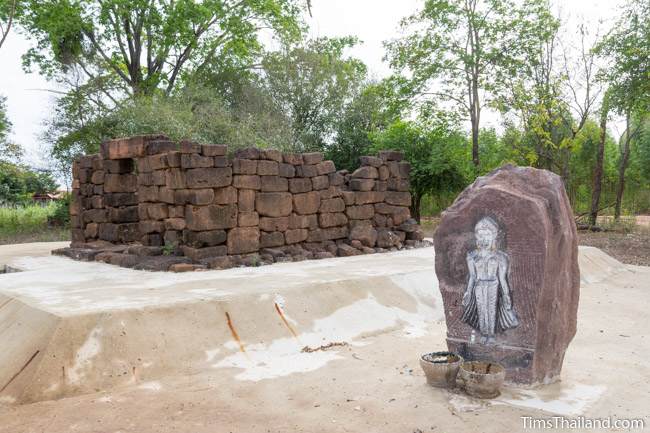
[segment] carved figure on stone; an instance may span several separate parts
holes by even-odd
[[[497,241],[499,234],[499,228],[496,222],[490,217],[484,217],[475,226],[474,232],[476,244],[476,249],[467,253],[468,280],[466,289],[462,299],[463,313],[461,320],[480,332],[481,336],[480,342],[484,344],[490,344],[495,342],[495,335],[507,329],[514,328],[519,325],[519,320],[512,304],[511,293],[508,281],[508,275],[509,259],[507,254],[497,248]]]

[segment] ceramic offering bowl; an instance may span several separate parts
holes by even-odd
[[[426,353],[420,357],[420,365],[424,372],[429,385],[437,387],[450,388],[455,387],[457,373],[463,360],[461,356],[455,353],[443,351],[439,352]]]
[[[463,362],[460,367],[456,381],[458,384],[468,395],[479,398],[492,398],[497,397],[500,393],[500,389],[503,384],[505,377],[505,370],[503,366],[497,363],[480,361],[472,361],[470,362]]]

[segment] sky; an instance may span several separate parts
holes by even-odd
[[[414,12],[423,4],[423,0],[312,0],[312,17],[307,17],[306,21],[310,28],[309,33],[311,37],[355,35],[362,42],[348,53],[363,60],[368,67],[370,76],[379,79],[390,74],[390,67],[381,60],[384,54],[383,42],[398,36],[398,25],[401,18]],[[34,167],[47,168],[47,149],[39,138],[44,129],[43,123],[51,115],[56,86],[36,73],[26,73],[22,68],[21,57],[32,45],[25,36],[14,30],[0,50],[0,95],[7,96],[8,116],[13,125],[11,139],[26,149],[25,161]],[[601,28],[608,28],[608,24],[616,15],[620,0],[554,0],[552,5],[569,24],[569,29],[581,22],[586,22],[594,26],[600,21],[605,21]],[[500,127],[499,117],[493,113],[484,113],[482,126]],[[618,135],[622,131],[619,123],[613,122],[613,132]]]

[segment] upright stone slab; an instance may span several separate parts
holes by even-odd
[[[528,384],[553,382],[559,378],[565,351],[576,331],[576,319],[579,294],[579,278],[577,236],[571,208],[560,177],[548,171],[507,165],[477,180],[457,197],[456,202],[444,212],[435,236],[436,272],[445,308],[448,348],[460,354],[467,360],[486,360],[499,362],[506,367],[508,381]]]

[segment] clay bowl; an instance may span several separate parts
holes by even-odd
[[[428,384],[435,387],[452,388],[455,386],[457,373],[463,360],[461,356],[452,352],[433,352],[422,355],[420,359],[420,365],[424,372]]]
[[[503,366],[497,363],[479,361],[463,362],[460,367],[456,381],[458,384],[468,395],[479,398],[493,398],[500,395],[500,389],[503,384],[505,377],[505,370]]]

